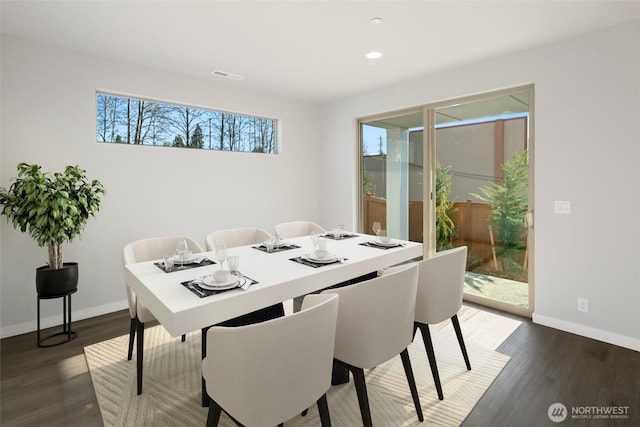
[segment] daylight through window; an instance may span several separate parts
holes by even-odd
[[[276,120],[202,109],[105,94],[96,93],[96,141],[100,142],[190,148],[276,154]]]

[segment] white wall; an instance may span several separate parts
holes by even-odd
[[[233,83],[204,79],[200,80],[31,43],[2,36],[0,185],[7,188],[19,162],[38,163],[46,170],[62,170],[66,164],[78,164],[87,170],[88,177],[100,179],[107,190],[101,211],[89,221],[81,239],[65,246],[65,260],[80,262],[79,290],[73,297],[73,319],[77,320],[127,307],[120,254],[125,243],[140,238],[171,233],[191,235],[203,245],[206,234],[217,229],[240,226],[259,226],[271,231],[276,223],[289,220],[306,219],[319,222],[317,185],[318,181],[319,132],[318,107],[297,101],[238,88]],[[129,146],[95,143],[95,90],[100,90],[228,111],[276,118],[280,120],[282,131],[282,153],[276,156],[247,153],[213,152],[177,148]],[[35,268],[46,263],[46,248],[39,248],[27,235],[14,230],[3,215],[0,219],[0,324],[3,337],[36,329]],[[42,302],[43,327],[62,323],[62,303],[60,299]]]
[[[334,164],[334,173],[326,176],[321,208],[323,223],[335,223],[340,217],[351,216],[353,224],[357,224],[355,213],[358,199],[356,162],[357,118],[499,89],[535,83],[535,143],[534,147],[535,205],[535,307],[533,321],[640,351],[640,268],[639,174],[640,152],[637,125],[640,114],[640,20],[621,26],[389,87],[334,102],[323,107],[325,169]],[[571,200],[572,213],[568,215],[553,214],[554,200]],[[589,299],[589,313],[583,313],[576,310],[578,297]]]

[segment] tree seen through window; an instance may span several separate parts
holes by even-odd
[[[96,140],[100,142],[158,146],[164,146],[218,150],[267,153],[276,154],[276,121],[272,119],[248,116],[184,106],[161,103],[146,100],[115,96],[101,93],[96,94]]]

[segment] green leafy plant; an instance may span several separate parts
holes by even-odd
[[[435,208],[436,224],[436,250],[440,251],[448,249],[452,247],[451,241],[455,234],[455,226],[453,220],[456,211],[453,207],[454,203],[448,199],[451,188],[451,174],[448,167],[444,168],[438,162],[436,165],[436,204]]]
[[[2,205],[2,214],[7,216],[15,228],[27,233],[42,247],[48,246],[49,268],[58,270],[63,267],[63,255],[62,244],[78,238],[90,216],[94,216],[100,208],[101,198],[106,192],[102,184],[97,180],[90,181],[85,177],[86,171],[78,166],[66,166],[64,172],[42,172],[40,165],[21,163],[17,165],[18,175],[8,189],[0,188],[0,205]]]
[[[510,162],[505,162],[501,168],[502,180],[498,182],[493,182],[486,186],[480,188],[482,195],[474,194],[474,196],[488,203],[492,209],[490,220],[501,244],[497,249],[498,254],[506,255],[503,260],[506,268],[517,265],[509,258],[509,254],[523,250],[525,245],[525,239],[527,230],[524,221],[528,207],[528,151],[519,154],[515,154]]]
[[[363,167],[363,174],[362,181],[363,191],[364,195],[368,195],[375,194],[376,190],[373,173]]]

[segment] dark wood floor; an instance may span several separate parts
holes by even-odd
[[[520,319],[524,322],[497,350],[512,358],[465,421],[463,426],[541,426],[550,425],[609,426],[640,426],[640,353],[534,324],[527,319]],[[83,348],[87,345],[128,333],[129,319],[127,310],[116,313],[76,322],[72,325],[78,336],[74,341],[53,348],[37,348],[35,333],[3,339],[0,343],[1,361],[0,426],[102,426],[101,417],[84,357]],[[555,402],[563,403],[571,413],[573,407],[628,407],[627,419],[572,419],[570,415],[562,424],[552,423],[547,414],[548,407]]]

